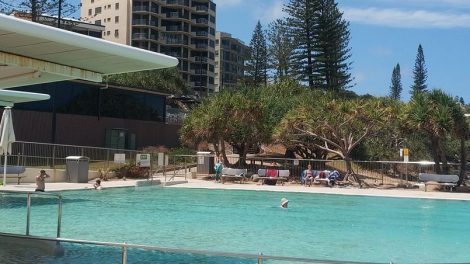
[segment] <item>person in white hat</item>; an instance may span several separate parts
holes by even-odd
[[[286,198],[282,198],[281,201],[281,205],[280,203],[281,208],[287,208],[288,206],[288,202],[289,202]]]

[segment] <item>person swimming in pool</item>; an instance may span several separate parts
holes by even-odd
[[[286,198],[282,198],[281,201],[280,207],[283,208],[287,208],[288,206],[288,202],[289,202]]]
[[[94,186],[95,191],[96,190],[100,190],[102,189],[101,184],[101,180],[99,179],[97,179],[93,186]]]

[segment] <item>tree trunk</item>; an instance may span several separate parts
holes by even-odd
[[[431,152],[434,160],[435,166],[435,171],[437,174],[441,174],[440,159],[439,155],[437,139],[434,137],[432,137],[431,140]]]
[[[37,22],[38,15],[37,4],[37,0],[31,0],[31,19],[33,22]]]
[[[442,164],[442,173],[444,174],[448,174],[449,172],[449,167],[446,156],[445,152],[444,147],[441,140],[439,138],[438,142],[439,146],[438,150],[440,155],[440,157]]]
[[[463,137],[461,137],[460,142],[460,166],[459,181],[457,182],[457,186],[460,186],[463,182],[465,177],[466,171],[466,164],[467,158],[465,146],[465,138]]]
[[[352,161],[349,155],[345,155],[344,160],[346,164],[347,173],[344,179],[344,181],[351,181],[356,182],[360,184],[359,178],[354,174],[352,167]]]

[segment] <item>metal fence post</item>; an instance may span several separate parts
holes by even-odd
[[[24,153],[25,143],[24,142],[20,143],[22,144],[22,148],[21,152],[22,158],[22,166],[25,166],[25,162]]]
[[[58,209],[58,214],[57,231],[57,238],[61,237],[60,236],[61,230],[61,225],[62,209],[62,196],[59,196]]]
[[[29,236],[30,226],[30,213],[31,209],[30,211],[31,205],[31,197],[29,192],[27,195],[27,210],[26,227],[26,235]]]
[[[127,247],[125,241],[122,247],[122,259],[121,263],[123,264],[127,264]]]
[[[184,168],[185,176],[185,180],[187,180],[187,158],[188,157],[184,156]]]
[[[110,153],[109,149],[107,149],[106,160],[106,169],[108,172],[109,168],[109,161]]]
[[[55,169],[55,151],[56,147],[57,146],[53,145],[52,152],[52,168]]]

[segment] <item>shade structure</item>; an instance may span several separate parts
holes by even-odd
[[[42,83],[76,79],[81,79],[96,82],[101,82],[103,76],[113,74],[165,68],[177,66],[178,62],[176,58],[162,54],[120,44],[32,22],[5,15],[0,14],[0,89]]]
[[[0,124],[0,130],[1,134],[0,143],[0,150],[4,155],[5,161],[4,159],[3,170],[3,186],[7,185],[6,184],[7,157],[9,152],[10,154],[11,152],[11,143],[15,141],[15,134],[14,132],[12,119],[11,112],[11,107],[5,107]]]

